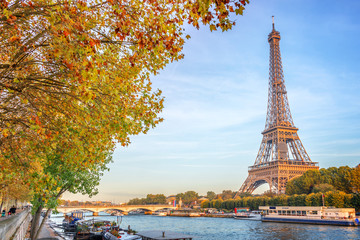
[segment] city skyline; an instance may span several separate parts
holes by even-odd
[[[164,121],[146,135],[133,136],[131,146],[124,148],[118,146],[113,155],[114,162],[109,165],[111,171],[105,172],[99,187],[99,194],[90,199],[86,196],[65,194],[62,199],[95,200],[107,200],[115,202],[124,202],[135,197],[145,197],[148,193],[169,195],[191,190],[203,195],[208,191],[238,190],[247,176],[248,166],[253,165],[262,137],[261,133],[265,125],[268,91],[269,52],[267,37],[272,28],[271,16],[275,15],[275,27],[281,34],[280,46],[285,80],[291,112],[300,137],[312,161],[318,162],[321,168],[346,165],[353,167],[359,164],[360,102],[359,92],[360,88],[359,49],[357,45],[360,29],[357,12],[360,8],[360,3],[352,0],[343,6],[334,1],[263,1],[250,1],[243,16],[236,17],[236,26],[229,32],[211,32],[202,25],[199,31],[191,27],[185,27],[192,38],[187,41],[184,49],[185,59],[168,65],[160,74],[152,78],[153,86],[162,90],[165,98],[165,107],[162,114]]]

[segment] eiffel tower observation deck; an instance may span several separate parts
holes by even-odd
[[[295,177],[300,176],[309,169],[319,169],[317,162],[312,162],[303,145],[297,133],[298,129],[294,125],[289,106],[283,73],[280,49],[280,33],[276,31],[273,18],[272,30],[268,37],[268,41],[270,45],[269,87],[268,92],[268,102],[265,129],[262,133],[263,137],[254,165],[249,167],[248,176],[236,195],[245,192],[251,193],[257,188],[265,183],[269,184],[271,192],[280,193],[285,193],[287,181]]]

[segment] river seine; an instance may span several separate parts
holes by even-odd
[[[248,220],[243,219],[239,220],[228,218],[219,218],[199,217],[195,218],[181,217],[171,217],[144,215],[130,215],[121,217],[121,228],[127,228],[129,224],[135,231],[152,230],[175,231],[194,236],[194,240],[223,240],[252,239],[282,240],[335,239],[343,240],[348,239],[360,239],[360,227],[346,227],[336,226],[314,225],[298,224],[276,223],[264,223],[260,221]],[[100,216],[95,219],[117,221],[117,216]],[[60,223],[63,218],[51,217],[50,220]],[[87,217],[87,219],[92,219],[92,217]]]

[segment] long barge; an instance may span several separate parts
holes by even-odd
[[[328,225],[351,226],[359,226],[359,221],[360,219],[356,218],[355,212],[355,208],[344,208],[324,207],[318,206],[320,207],[296,206],[260,206],[258,210],[262,210],[262,215],[261,220],[264,222],[272,222],[295,223],[313,224]]]

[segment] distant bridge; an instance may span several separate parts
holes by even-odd
[[[99,212],[105,212],[103,211],[113,210],[122,212],[126,212],[126,213],[131,211],[140,209],[148,211],[152,211],[152,212],[163,209],[177,209],[171,205],[121,205],[119,206],[88,206],[68,207],[59,207],[58,206],[57,211],[65,214],[78,211],[88,211],[93,212],[93,216],[97,216]]]

